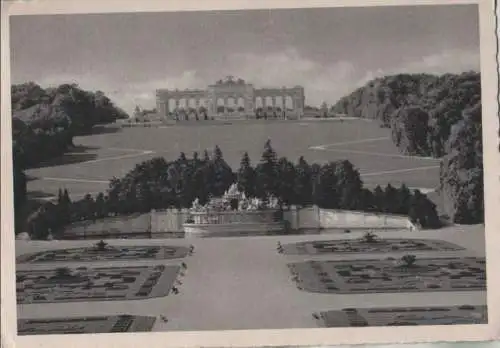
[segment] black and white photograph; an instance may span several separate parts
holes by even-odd
[[[62,337],[72,342],[90,333],[93,339],[116,337],[126,344],[135,334],[176,334],[272,330],[279,334],[280,330],[324,329],[324,342],[336,343],[337,331],[361,344],[363,335],[382,334],[388,343],[416,329],[423,338],[428,327],[439,333],[458,325],[454,333],[489,338],[494,312],[490,265],[495,249],[485,230],[499,231],[494,218],[498,205],[498,188],[489,185],[500,172],[487,162],[498,162],[498,119],[495,113],[495,66],[485,68],[484,44],[480,22],[493,19],[479,13],[493,2],[386,5],[382,6],[334,6],[258,8],[194,8],[186,10],[120,11],[17,13],[1,18],[7,34],[8,82],[2,82],[2,243],[9,239],[9,264],[13,270],[6,285],[15,310],[11,336],[36,342]],[[4,198],[4,190],[10,190],[10,216]],[[189,338],[194,347],[203,343]]]

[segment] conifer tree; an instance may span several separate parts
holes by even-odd
[[[403,183],[398,191],[398,201],[396,214],[408,214],[411,196],[411,193],[407,186]]]
[[[225,161],[223,158],[223,154],[220,148],[216,145],[214,150],[214,154],[210,164],[208,168],[208,172],[210,180],[210,185],[211,189],[210,192],[213,196],[218,197],[222,196],[227,190],[234,182],[235,178],[231,168]]]
[[[103,218],[107,216],[106,205],[104,194],[101,191],[97,196],[95,202],[95,212],[96,218]]]
[[[377,185],[373,192],[374,206],[375,210],[379,212],[383,212],[384,211],[385,203],[385,194],[380,185]]]
[[[245,152],[241,160],[240,167],[237,174],[238,189],[240,192],[244,192],[247,197],[254,197],[255,195],[256,175],[255,170],[252,166],[249,156],[247,152]]]
[[[271,141],[269,139],[264,146],[264,150],[262,154],[261,160],[256,169],[256,181],[257,191],[256,193],[259,198],[266,199],[271,195],[276,196],[278,187],[278,179],[277,156],[274,150],[271,145]]]
[[[390,184],[388,184],[385,189],[384,196],[384,212],[392,214],[397,212],[399,203],[398,200],[398,190],[397,190]]]
[[[312,204],[312,195],[313,187],[311,167],[306,161],[302,155],[298,161],[297,165],[295,167],[296,171],[295,182],[295,188],[294,188],[296,200],[295,203],[299,204],[304,206]]]
[[[208,152],[209,151],[205,149],[204,151],[203,160],[206,164],[207,163],[210,161],[210,157]]]
[[[295,183],[296,173],[295,166],[285,157],[281,157],[278,162],[278,171],[277,192],[277,196],[279,200],[280,204],[283,203],[289,206],[296,201],[295,188]]]

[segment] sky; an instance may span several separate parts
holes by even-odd
[[[155,107],[155,88],[203,88],[229,75],[243,79],[257,87],[276,87],[302,85],[305,89],[307,105],[331,104],[375,77],[398,73],[456,73],[479,69],[479,20],[477,5],[432,5],[350,8],[289,9],[225,11],[51,15],[17,16],[11,18],[10,35],[12,83],[35,82],[45,87],[66,83],[78,83],[82,88],[103,91],[119,106],[130,112],[138,105],[142,108]]]

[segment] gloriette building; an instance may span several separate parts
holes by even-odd
[[[297,119],[302,117],[305,103],[304,88],[300,86],[275,88],[254,88],[253,84],[248,83],[241,79],[235,79],[229,75],[225,80],[220,80],[204,89],[192,89],[178,90],[160,89],[156,91],[156,102],[159,115],[174,120],[184,120],[192,118],[201,119],[233,119],[264,118],[276,118]]]

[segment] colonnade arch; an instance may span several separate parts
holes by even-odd
[[[243,97],[239,97],[237,100],[237,107],[243,107],[244,109],[245,105],[245,101]]]
[[[264,105],[263,98],[261,97],[256,97],[255,100],[255,108],[262,108]]]
[[[157,108],[159,113],[167,117],[173,117],[175,113],[179,110],[185,109],[190,112],[199,112],[203,107],[211,117],[219,117],[218,115],[222,113],[227,117],[237,117],[231,115],[234,113],[248,117],[256,116],[257,110],[263,110],[267,111],[272,109],[273,113],[282,111],[284,112],[293,111],[291,114],[298,118],[303,113],[304,101],[304,91],[302,87],[298,86],[290,88],[268,88],[256,89],[251,85],[240,79],[234,80],[229,76],[225,81],[221,80],[214,84],[209,86],[207,90],[157,90],[156,94],[157,98]]]

